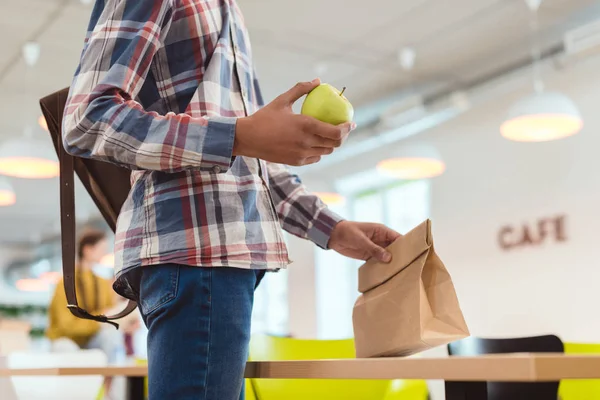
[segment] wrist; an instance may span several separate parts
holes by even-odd
[[[330,234],[329,244],[338,240],[338,236],[341,228],[342,230],[344,225],[347,225],[344,223],[349,222],[346,220],[339,220],[332,228]]]
[[[343,218],[329,209],[330,208],[323,208],[315,217],[312,222],[312,227],[309,229],[308,234],[309,239],[319,246],[320,248],[325,249],[331,248],[331,240],[334,230],[338,230],[340,223],[344,222]],[[336,240],[334,236],[334,242]]]
[[[252,156],[249,144],[251,143],[251,139],[252,135],[251,131],[252,127],[252,123],[249,117],[242,117],[237,119],[234,139],[233,152],[233,156]]]

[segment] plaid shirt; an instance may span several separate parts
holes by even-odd
[[[232,155],[237,118],[256,112],[263,103],[253,66],[250,43],[241,12],[234,0],[107,0],[96,2],[78,69],[72,84],[64,118],[64,145],[68,152],[76,156],[99,159],[132,169],[132,189],[119,217],[115,239],[115,259],[117,276],[134,267],[165,263],[178,263],[196,266],[278,269],[287,266],[289,260],[281,228],[297,236],[309,239],[326,249],[331,229],[341,219],[304,188],[299,178],[283,166],[252,158]]]

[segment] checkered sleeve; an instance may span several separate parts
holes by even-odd
[[[63,142],[66,149],[72,155],[103,160],[133,169],[142,169],[174,172],[190,168],[197,168],[208,171],[227,171],[231,163],[235,130],[236,119],[217,117],[203,118],[169,112],[165,115],[146,111],[136,99],[153,64],[157,51],[161,48],[173,18],[173,0],[114,0],[105,3],[103,10],[90,29],[72,85],[64,115],[63,130]]]
[[[323,249],[327,249],[331,232],[336,224],[342,220],[340,216],[333,212],[316,196],[308,191],[297,175],[291,173],[285,166],[268,162],[269,187],[275,206],[283,228],[289,233],[302,238],[309,239]]]

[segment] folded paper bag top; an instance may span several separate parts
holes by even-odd
[[[434,251],[430,220],[427,220],[391,244],[388,248],[392,255],[392,260],[388,265],[372,259],[359,268],[359,291],[362,293],[357,300],[353,311],[353,318],[356,352],[357,357],[407,356],[434,347],[446,344],[469,336],[469,332],[462,314],[451,278],[441,260]]]

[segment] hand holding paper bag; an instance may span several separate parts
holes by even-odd
[[[359,268],[359,290],[361,294],[355,304],[353,312],[353,318],[356,352],[357,358],[395,356],[406,356],[470,336],[469,332],[459,305],[455,290],[450,276],[444,265],[434,250],[432,237],[430,220],[426,220],[407,234],[399,238],[386,249],[392,253],[392,261],[387,264],[371,259]]]

